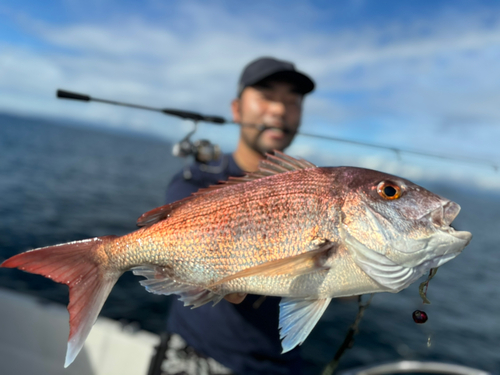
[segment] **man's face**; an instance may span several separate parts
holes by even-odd
[[[235,122],[243,124],[241,130],[241,138],[249,147],[262,154],[274,150],[283,150],[290,145],[299,126],[300,122],[303,95],[295,91],[293,85],[288,83],[271,81],[261,85],[248,87],[244,89],[240,98],[233,101],[232,106],[233,118]],[[263,131],[257,127],[263,126],[267,127]]]

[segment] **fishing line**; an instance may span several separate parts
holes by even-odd
[[[487,160],[462,156],[441,154],[425,152],[419,150],[409,149],[405,149],[384,145],[374,143],[364,142],[342,138],[332,136],[322,135],[298,131],[294,131],[284,128],[284,129],[277,127],[271,127],[264,125],[243,124],[243,123],[228,122],[228,123],[238,125],[242,127],[252,127],[262,131],[269,129],[280,129],[286,134],[293,134],[300,136],[348,144],[379,149],[388,150],[393,152],[397,155],[398,159],[401,159],[401,154],[410,154],[420,156],[465,163],[479,164],[485,166],[490,167],[497,173],[500,167],[499,164]]]
[[[359,325],[367,307],[369,306],[372,300],[374,295],[372,293],[366,303],[362,303],[362,295],[358,296],[358,312],[355,319],[354,323],[350,326],[346,335],[343,342],[337,351],[333,359],[327,365],[324,369],[321,375],[332,375],[337,368],[340,360],[346,350],[351,348],[354,344],[354,337],[359,331]]]

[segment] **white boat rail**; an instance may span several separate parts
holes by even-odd
[[[378,375],[401,374],[437,374],[460,375],[493,375],[493,374],[485,371],[460,365],[437,362],[409,361],[405,360],[396,362],[367,367],[358,368],[339,372],[339,375]]]

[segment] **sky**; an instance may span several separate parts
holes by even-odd
[[[435,0],[405,1],[392,0],[314,1],[289,0],[240,2],[231,1],[89,0],[36,1],[32,0],[5,0],[0,3],[0,112],[23,115],[56,118],[69,123],[75,121],[177,141],[192,128],[192,124],[159,114],[95,103],[84,103],[55,99],[57,88],[84,93],[95,97],[152,106],[183,109],[230,118],[229,104],[235,95],[239,74],[246,63],[260,56],[271,56],[292,61],[316,81],[317,89],[305,100],[301,131],[305,132],[437,154],[485,160],[490,163],[500,163],[500,1]],[[308,159],[320,165],[354,165],[381,170],[415,180],[443,180],[458,184],[468,184],[487,190],[500,190],[500,174],[486,164],[444,161],[298,136],[288,153]],[[238,127],[201,124],[193,139],[208,138],[228,152],[232,150],[238,137]]]

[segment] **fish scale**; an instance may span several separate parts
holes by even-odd
[[[324,173],[319,173],[317,180],[302,171],[288,173],[275,183],[270,176],[265,184],[234,185],[227,188],[210,192],[205,196],[198,196],[179,208],[166,220],[154,225],[142,234],[150,238],[150,248],[142,248],[143,256],[139,263],[148,261],[151,254],[161,252],[160,264],[168,264],[174,259],[174,267],[180,271],[183,267],[183,259],[201,258],[215,266],[220,265],[225,259],[230,263],[224,263],[231,267],[224,270],[220,278],[257,263],[278,259],[306,251],[314,237],[310,232],[318,231],[318,225],[332,204],[331,199],[320,199],[318,192],[324,192],[323,196],[327,196],[332,183]],[[126,235],[122,241],[130,242]],[[244,252],[247,256],[241,257],[239,252]],[[311,208],[311,204],[315,204],[315,210]],[[314,189],[305,183],[313,184]],[[129,267],[136,264],[128,264],[124,267]],[[273,189],[268,195],[270,185]],[[230,195],[231,201],[225,198]],[[188,268],[184,273],[189,274]]]

